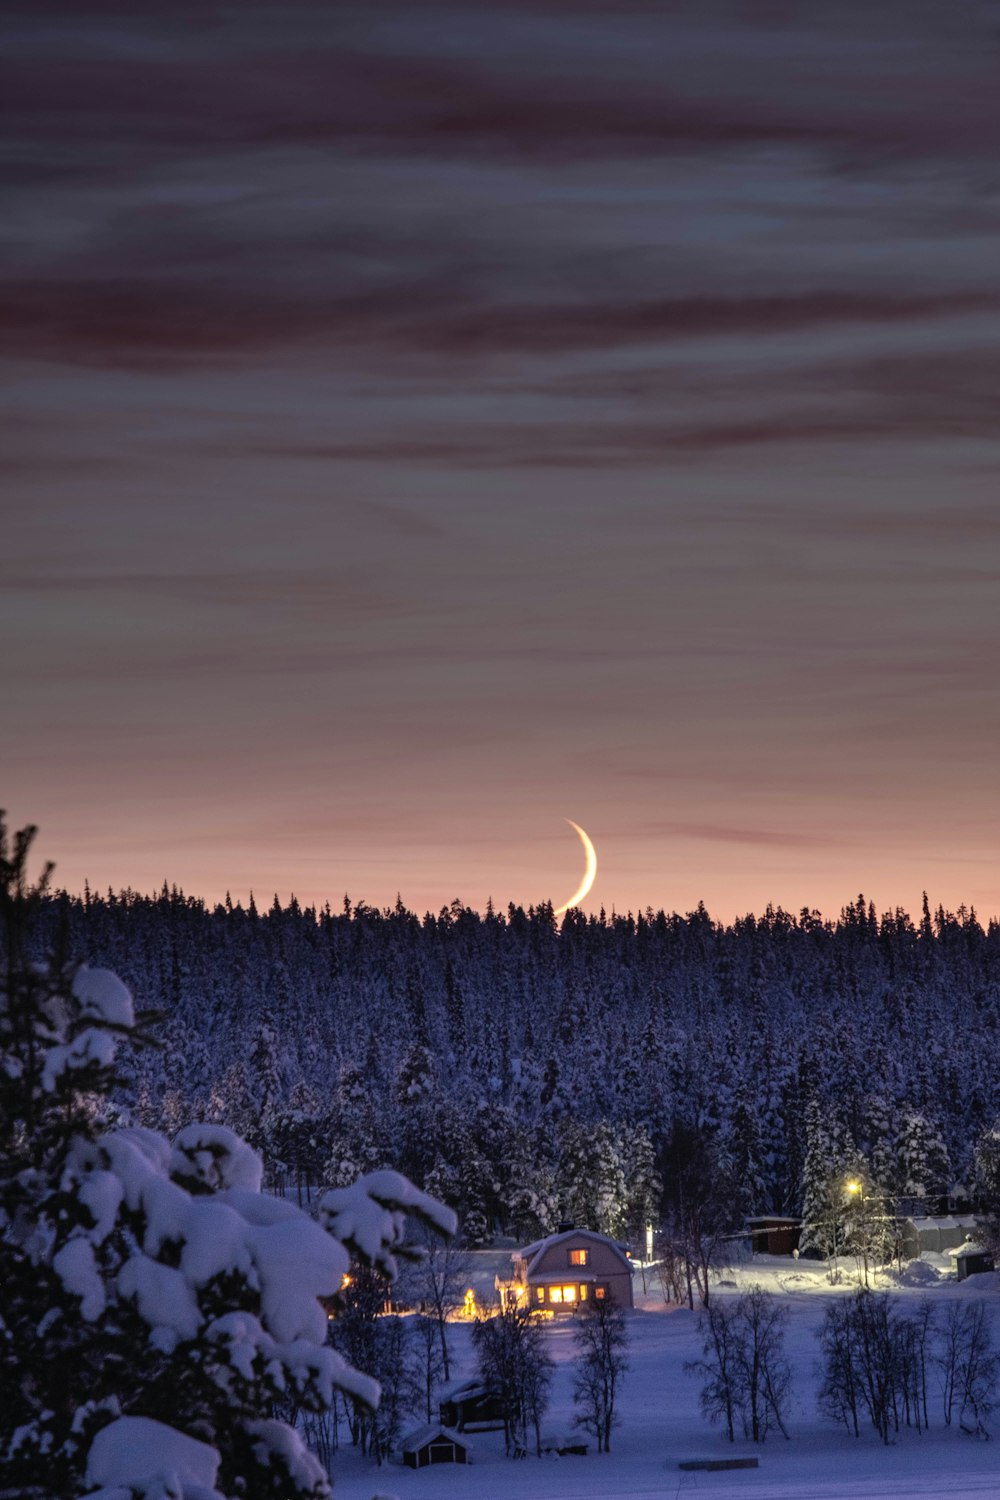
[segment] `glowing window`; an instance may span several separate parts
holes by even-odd
[[[595,1299],[600,1300],[604,1300],[606,1293],[606,1288],[602,1286],[596,1286],[594,1290]]]
[[[585,1249],[575,1249],[569,1251],[569,1261],[572,1266],[587,1266],[589,1263],[589,1250]]]
[[[544,1287],[539,1286],[536,1290],[536,1300],[541,1303],[544,1302],[545,1294]]]
[[[561,1288],[563,1302],[570,1303],[577,1301],[577,1287],[574,1285],[567,1285]]]
[[[563,1299],[562,1296],[562,1287],[554,1286],[550,1288],[549,1294],[551,1303],[561,1303]]]
[[[581,1301],[587,1300],[588,1296],[588,1286],[585,1284],[581,1284],[579,1291],[579,1296]]]

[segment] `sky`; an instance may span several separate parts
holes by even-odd
[[[835,914],[862,891],[882,910],[930,901],[1000,913],[1000,252],[1000,5],[984,0],[629,3],[337,4],[13,0],[3,45],[5,132],[1,240],[0,799],[12,824],[37,823],[60,886],[154,890],[165,880],[197,896],[411,905],[564,902],[583,870],[572,818],[592,835],[600,866],[586,911],[707,908],[721,919],[774,904]]]

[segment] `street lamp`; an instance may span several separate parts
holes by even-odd
[[[860,1213],[860,1228],[864,1268],[865,1286],[869,1285],[867,1246],[864,1218],[864,1190],[862,1181],[852,1179],[845,1183],[846,1190],[852,1198],[857,1197]]]

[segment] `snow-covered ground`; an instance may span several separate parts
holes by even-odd
[[[578,1457],[510,1460],[504,1456],[501,1434],[474,1434],[475,1466],[441,1466],[413,1472],[394,1462],[378,1470],[359,1461],[348,1447],[340,1451],[334,1469],[336,1500],[369,1500],[380,1494],[408,1500],[621,1500],[701,1494],[723,1500],[862,1500],[866,1497],[912,1496],[927,1500],[954,1500],[1000,1494],[1000,1410],[996,1421],[996,1442],[982,1442],[945,1427],[932,1409],[929,1432],[906,1431],[887,1449],[870,1430],[857,1439],[817,1415],[817,1330],[829,1300],[853,1289],[849,1283],[832,1289],[821,1264],[762,1256],[727,1276],[716,1295],[731,1296],[755,1281],[781,1296],[789,1315],[785,1347],[796,1374],[789,1442],[777,1435],[760,1448],[740,1441],[731,1446],[721,1431],[708,1425],[698,1410],[698,1381],[684,1374],[684,1363],[700,1354],[697,1316],[684,1308],[667,1308],[655,1284],[644,1297],[636,1277],[637,1309],[630,1315],[631,1367],[624,1381],[621,1416],[611,1455]],[[942,1306],[954,1298],[983,1297],[997,1306],[996,1342],[1000,1345],[1000,1276],[976,1276],[961,1284],[941,1278],[948,1257],[926,1257],[896,1289],[903,1300],[928,1296]],[[558,1435],[572,1431],[571,1381],[574,1352],[569,1323],[554,1323],[547,1334],[557,1366],[552,1403],[543,1431]],[[759,1468],[726,1472],[680,1471],[681,1460],[757,1456]],[[467,1325],[455,1323],[449,1330],[458,1358],[457,1376],[474,1372]],[[473,1281],[484,1296],[502,1257],[484,1255]]]

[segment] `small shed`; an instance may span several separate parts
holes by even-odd
[[[995,1267],[994,1255],[979,1242],[968,1241],[949,1252],[954,1259],[957,1279],[961,1281],[972,1275],[993,1271]]]
[[[586,1456],[589,1450],[589,1442],[577,1434],[570,1436],[543,1435],[541,1442],[541,1449],[543,1454],[554,1455],[559,1457],[572,1456]]]
[[[751,1237],[751,1249],[753,1254],[763,1254],[777,1256],[789,1256],[798,1249],[801,1233],[801,1219],[772,1215],[750,1217],[747,1222]]]
[[[470,1447],[467,1440],[454,1430],[441,1424],[424,1424],[404,1438],[401,1445],[402,1462],[408,1467],[417,1469],[436,1464],[450,1463],[467,1464],[471,1462]]]
[[[504,1427],[507,1409],[504,1400],[494,1388],[481,1381],[471,1380],[444,1393],[440,1402],[439,1415],[441,1423],[461,1433],[467,1430],[499,1430]]]
[[[573,1312],[593,1301],[607,1300],[628,1308],[633,1307],[632,1264],[625,1246],[610,1237],[591,1230],[568,1229],[535,1242],[513,1253],[514,1284],[519,1300],[535,1309],[554,1312]]]

